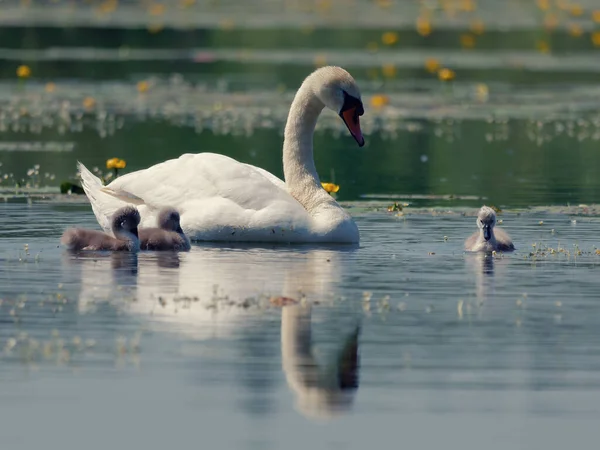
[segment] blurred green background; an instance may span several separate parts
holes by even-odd
[[[359,150],[335,113],[323,114],[315,138],[315,159],[322,180],[340,184],[339,200],[394,199],[409,195],[434,196],[428,203],[448,204],[436,196],[474,196],[503,207],[589,203],[600,202],[600,111],[600,4],[549,0],[491,1],[459,0],[429,1],[369,0],[257,1],[34,1],[3,1],[0,26],[0,193],[8,197],[16,192],[57,192],[60,182],[74,177],[77,159],[106,173],[106,160],[115,156],[127,160],[127,173],[188,152],[210,151],[225,154],[281,175],[282,132],[290,102],[302,79],[319,65],[340,64],[353,74],[362,90],[366,110],[362,125],[368,144]]]

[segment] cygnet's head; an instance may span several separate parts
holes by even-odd
[[[496,223],[496,215],[495,211],[491,207],[483,206],[480,210],[477,217],[477,226],[482,230],[484,239],[487,241],[489,241],[493,235],[492,230]]]
[[[177,210],[173,208],[165,208],[161,210],[158,219],[158,225],[160,229],[181,233],[183,232],[180,226],[180,216]]]
[[[316,94],[325,106],[337,113],[342,119],[348,128],[351,134],[361,148],[365,143],[360,126],[359,116],[364,115],[364,109],[359,89],[353,77],[345,70],[339,67],[331,66],[327,66],[319,69],[309,76],[314,83],[313,84],[316,88]]]
[[[132,206],[128,206],[121,208],[114,213],[112,220],[112,229],[116,238],[125,238],[130,239],[132,234],[137,240],[138,236],[138,226],[141,219],[138,210]]]

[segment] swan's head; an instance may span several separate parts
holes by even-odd
[[[138,239],[138,227],[141,219],[138,210],[132,206],[128,206],[121,208],[114,213],[112,221],[112,227],[115,237],[122,239]]]
[[[173,208],[165,208],[161,210],[158,219],[158,224],[161,229],[169,231],[173,231],[177,232],[182,233],[180,225],[180,216],[177,210]]]
[[[326,107],[336,112],[342,119],[359,146],[363,146],[365,142],[361,131],[359,117],[364,114],[364,109],[359,89],[353,77],[345,70],[339,67],[332,66],[328,66],[319,69],[311,75],[316,86],[316,94]]]
[[[483,206],[480,210],[477,217],[477,226],[482,230],[484,239],[488,242],[491,238],[493,233],[492,230],[496,223],[496,215],[495,211],[491,207]]]

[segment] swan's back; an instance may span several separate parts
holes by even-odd
[[[497,250],[500,251],[506,252],[515,250],[515,247],[509,235],[501,228],[496,228],[495,226],[494,231],[496,242]]]
[[[286,190],[283,181],[263,170],[247,164],[240,163],[226,156],[210,153],[185,154],[176,159],[169,160],[146,169],[124,175],[105,186],[80,164],[80,172],[86,173],[86,177],[82,176],[83,186],[91,200],[96,218],[107,232],[110,220],[105,215],[114,213],[118,208],[131,203],[136,205],[142,217],[141,228],[157,228],[159,211],[166,206],[175,207],[181,213],[181,226],[189,238],[198,240],[233,241],[278,241],[303,242],[310,231],[311,219],[302,205],[295,200]]]

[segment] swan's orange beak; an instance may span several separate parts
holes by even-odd
[[[351,134],[357,142],[360,147],[364,146],[365,143],[360,126],[359,115],[356,107],[345,110],[339,114],[348,128]]]

